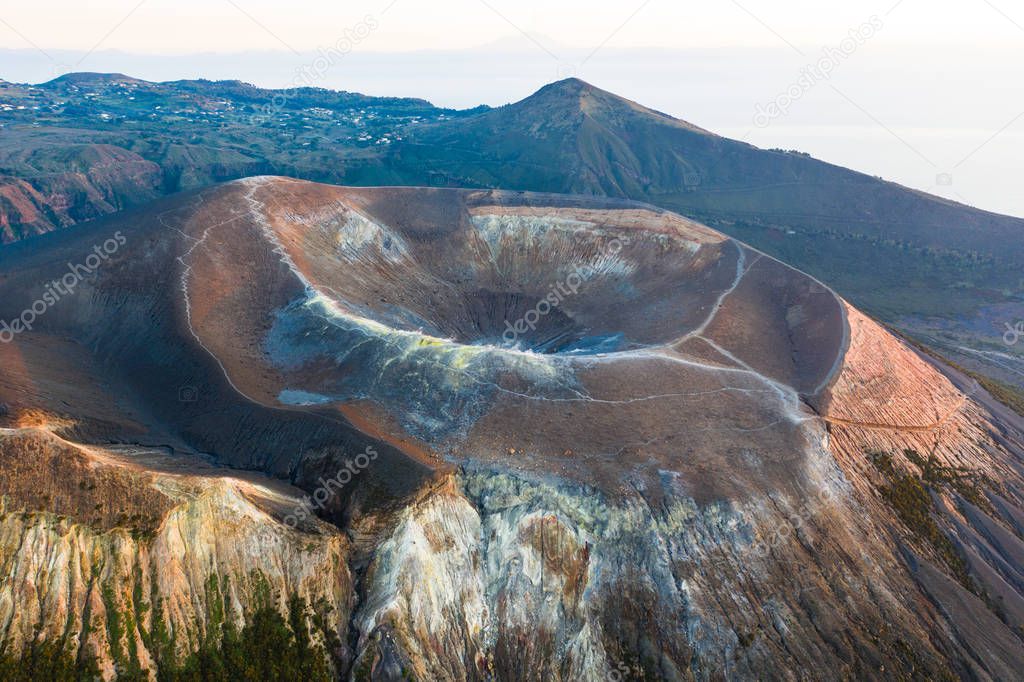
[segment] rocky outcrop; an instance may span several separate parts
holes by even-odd
[[[207,644],[218,644],[227,623],[240,632],[259,610],[268,608],[287,614],[290,601],[301,598],[313,637],[333,667],[346,667],[348,655],[343,646],[353,594],[352,579],[347,566],[347,541],[332,527],[312,521],[301,531],[280,521],[280,510],[299,504],[298,493],[280,493],[281,486],[270,481],[234,479],[208,467],[190,472],[184,462],[173,462],[172,473],[141,470],[137,461],[153,455],[145,450],[107,451],[92,448],[84,466],[74,466],[77,448],[44,429],[26,429],[0,434],[0,449],[9,466],[13,459],[29,465],[40,452],[56,452],[55,461],[71,461],[72,467],[58,474],[80,490],[73,500],[60,493],[39,504],[29,502],[40,482],[16,467],[5,466],[3,508],[0,518],[0,651],[22,651],[40,642],[57,642],[78,656],[95,656],[105,680],[142,673],[154,677],[158,661],[169,667]],[[111,527],[103,507],[114,504],[123,510],[118,525]]]
[[[794,508],[777,499],[741,508],[726,504],[703,507],[684,497],[654,509],[641,498],[614,504],[594,491],[528,481],[495,472],[468,472],[452,481],[454,486],[403,514],[393,535],[381,544],[365,578],[366,601],[356,616],[360,650],[356,670],[373,679],[399,679],[411,673],[418,679],[522,679],[527,680],[784,678],[789,670],[817,679],[977,676],[1006,679],[1020,653],[1013,636],[975,597],[945,583],[976,602],[977,616],[1008,649],[977,666],[951,638],[932,639],[927,632],[945,619],[944,607],[927,602],[909,577],[900,577],[902,560],[882,528],[865,519],[863,503],[837,479],[838,490],[823,489],[812,508]]]

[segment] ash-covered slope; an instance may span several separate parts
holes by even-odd
[[[342,188],[264,176],[193,193],[108,222],[0,251],[0,320],[16,319],[79,262],[89,266],[74,290],[31,316],[31,329],[3,338],[0,394],[9,428],[2,444],[13,465],[9,507],[69,517],[49,532],[63,539],[87,526],[105,543],[126,529],[152,529],[103,570],[129,585],[132,565],[162,564],[174,499],[125,497],[126,519],[92,508],[92,497],[55,484],[51,497],[30,494],[43,485],[31,466],[13,466],[31,455],[28,435],[122,462],[116,443],[166,447],[176,466],[206,452],[217,464],[264,471],[310,492],[310,502],[268,513],[232,507],[256,524],[324,537],[342,565],[312,584],[297,569],[308,565],[280,544],[268,545],[256,568],[248,562],[261,545],[244,540],[209,562],[191,540],[174,545],[176,561],[205,566],[198,578],[160,583],[175,596],[214,576],[266,575],[283,614],[292,595],[331,606],[332,617],[307,613],[335,673],[357,679],[511,679],[911,678],[1011,679],[1024,661],[1022,425],[957,374],[951,379],[817,281],[702,225],[657,209],[629,202],[526,193],[403,188]],[[118,658],[74,626],[81,598],[60,609],[38,608],[46,637],[73,648],[85,640],[108,662]],[[130,620],[138,635],[115,637],[144,669],[166,664],[153,650],[153,616]],[[68,554],[5,544],[0,561],[71,566]],[[148,454],[132,463],[159,493],[169,465]],[[229,620],[244,628],[257,611],[255,596],[233,602]],[[191,513],[203,526],[223,524],[213,502]],[[196,608],[179,612],[173,627],[210,617]],[[15,603],[29,594],[12,575],[3,583]],[[25,647],[24,629],[7,629],[5,648]],[[17,533],[24,517],[7,512],[0,533]],[[189,636],[176,649],[181,657],[201,643]],[[335,526],[310,525],[313,511]]]

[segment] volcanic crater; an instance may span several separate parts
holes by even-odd
[[[1020,670],[1024,601],[1020,588],[1024,426],[967,379],[924,358],[809,276],[686,218],[631,202],[500,191],[337,187],[262,176],[182,195],[106,220],[4,249],[0,320],[13,320],[75,261],[118,232],[126,243],[28,331],[0,346],[0,444],[10,465],[3,496],[26,508],[42,505],[37,481],[68,474],[63,460],[102,465],[101,480],[57,487],[57,510],[93,525],[72,530],[21,514],[0,515],[0,558],[19,569],[0,585],[0,617],[17,646],[81,627],[82,645],[109,651],[108,631],[88,623],[138,611],[138,594],[175,596],[174,632],[202,632],[204,585],[233,585],[240,597],[230,616],[241,626],[267,582],[333,609],[325,642],[338,640],[337,671],[368,670],[374,679],[509,679],[604,680],[620,661],[637,661],[643,679],[842,677],[942,678],[1011,679]],[[299,513],[299,493],[258,478],[221,477],[223,465],[260,471],[309,492],[324,523],[293,528],[281,521]],[[146,638],[122,631],[114,649],[131,646],[150,669]],[[157,537],[126,543],[127,522]],[[114,492],[128,486],[156,485],[135,498]],[[17,604],[57,604],[24,616]],[[337,474],[355,461],[357,471],[342,485]],[[75,556],[100,562],[84,571]],[[111,678],[116,654],[103,654]]]
[[[668,343],[693,330],[724,290],[738,277],[739,251],[701,233],[685,234],[610,223],[616,214],[567,217],[526,205],[479,207],[456,230],[438,238],[413,230],[378,224],[366,216],[350,210],[320,217],[313,226],[335,244],[336,271],[319,282],[343,308],[394,329],[416,332],[462,344],[493,346],[542,353],[583,354],[623,350]]]
[[[820,427],[808,404],[833,378],[843,353],[847,326],[840,299],[816,281],[708,228],[671,213],[628,202],[509,192],[403,188],[344,188],[258,177],[230,187],[245,196],[257,240],[271,244],[286,272],[255,278],[278,297],[256,296],[246,290],[221,294],[205,282],[248,267],[254,256],[237,247],[237,227],[225,228],[219,212],[198,210],[202,247],[186,258],[185,289],[204,291],[203,309],[217,314],[191,315],[192,329],[242,392],[266,404],[344,411],[367,409],[381,428],[450,460],[503,461],[509,448],[525,455],[513,465],[546,477],[557,470],[607,490],[617,489],[626,470],[656,480],[660,469],[678,462],[676,443],[687,442],[700,453],[680,466],[715,469],[702,477],[701,495],[734,494],[751,478],[742,451],[761,450],[784,486],[793,482],[791,459],[811,451]]]

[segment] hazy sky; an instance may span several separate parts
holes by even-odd
[[[37,82],[70,70],[120,71],[155,81],[187,77],[238,78],[273,88],[294,85],[297,70],[314,64],[319,48],[344,53],[311,84],[378,94],[419,96],[449,107],[505,103],[525,96],[545,83],[571,74],[714,131],[765,147],[796,148],[821,158],[984,208],[1024,216],[1021,171],[1024,143],[1024,6],[1008,0],[897,0],[850,2],[792,0],[563,2],[529,0],[363,1],[259,0],[91,0],[87,3],[38,0],[0,6],[0,79]]]
[[[560,44],[590,49],[602,45],[622,47],[671,47],[773,46],[782,40],[805,46],[832,41],[873,14],[883,15],[892,10],[894,25],[886,41],[905,43],[962,43],[985,48],[995,43],[1020,44],[1024,31],[1013,23],[1024,24],[1024,10],[1013,0],[913,0],[873,2],[790,0],[754,0],[707,2],[668,0],[597,2],[590,0],[431,0],[326,1],[320,0],[110,0],[71,1],[35,0],[28,2],[7,2],[0,12],[7,31],[0,31],[0,46],[23,47],[30,41],[42,47],[88,49],[102,40],[104,46],[138,52],[232,51],[286,47],[301,50],[333,43],[342,31],[370,14],[378,17],[382,28],[367,39],[363,48],[374,50],[476,47],[521,31],[544,35]]]

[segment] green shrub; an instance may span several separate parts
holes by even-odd
[[[94,682],[101,679],[100,670],[94,657],[82,655],[78,660],[58,642],[41,642],[28,649],[18,656],[7,654],[0,655],[0,680],[7,682]]]

